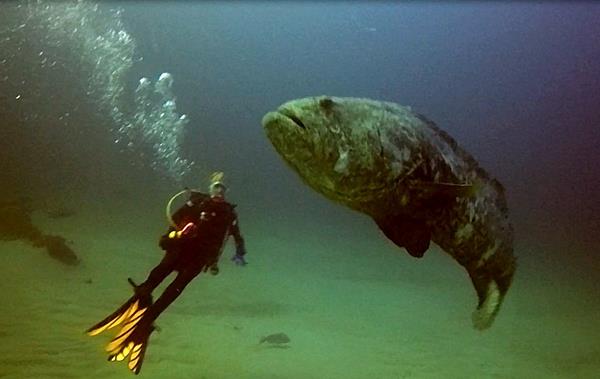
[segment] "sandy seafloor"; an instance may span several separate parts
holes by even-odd
[[[520,264],[513,286],[493,327],[482,333],[471,328],[470,315],[477,300],[465,272],[438,248],[432,248],[422,260],[415,260],[386,241],[367,218],[341,211],[339,218],[276,214],[257,216],[265,211],[240,209],[241,228],[247,240],[249,265],[241,269],[223,258],[220,276],[200,275],[156,322],[161,330],[152,334],[141,378],[245,379],[376,378],[600,378],[600,291],[593,272],[580,269],[586,262],[570,257],[574,253],[558,245],[548,256],[563,256],[563,261],[538,260],[542,243],[516,241],[515,249]],[[79,267],[67,267],[53,260],[43,252],[18,241],[0,243],[0,378],[132,378],[123,363],[107,363],[103,349],[111,334],[88,338],[83,331],[105,316],[132,295],[126,277],[141,281],[162,255],[155,242],[165,226],[161,206],[144,210],[117,202],[109,206],[87,204],[70,218],[50,219],[38,212],[34,221],[47,232],[59,233],[71,239],[83,262]],[[258,344],[261,336],[284,331],[291,339],[288,349]],[[224,255],[229,258],[233,250],[231,242]]]

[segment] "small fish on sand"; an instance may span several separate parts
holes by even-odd
[[[291,340],[287,334],[283,333],[279,332],[281,333],[276,333],[267,335],[262,337],[260,340],[259,344],[261,344],[265,343],[275,347],[280,347],[287,346],[287,344],[292,341]]]

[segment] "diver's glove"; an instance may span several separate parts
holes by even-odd
[[[236,265],[243,266],[247,264],[246,259],[245,261],[244,255],[237,252],[231,259]]]
[[[245,247],[243,243],[239,244],[236,244],[236,253],[231,259],[236,265],[243,266],[247,264],[246,259],[245,261],[244,257],[246,253]]]

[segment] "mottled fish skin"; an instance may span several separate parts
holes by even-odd
[[[480,300],[472,319],[475,329],[486,329],[492,324],[511,282],[516,266],[516,260],[513,254],[513,231],[508,219],[508,212],[503,188],[499,182],[488,175],[470,154],[458,146],[454,139],[426,118],[398,104],[367,99],[320,96],[289,101],[263,117],[263,125],[268,138],[287,164],[298,173],[305,183],[328,198],[370,216],[375,220],[385,220],[392,217],[409,220],[403,225],[422,224],[421,228],[430,232],[430,238],[467,270]],[[453,196],[443,199],[431,195],[431,187],[440,184],[472,185],[469,196]]]

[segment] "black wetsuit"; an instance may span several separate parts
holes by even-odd
[[[210,268],[217,270],[217,264],[226,241],[231,234],[235,238],[236,254],[245,255],[244,241],[240,233],[235,206],[220,198],[212,198],[208,195],[198,192],[192,192],[190,198],[184,206],[177,210],[173,216],[173,220],[180,231],[189,221],[195,225],[195,229],[180,238],[169,238],[169,233],[175,229],[171,227],[168,232],[161,237],[159,244],[166,252],[164,258],[151,272],[145,282],[137,288],[143,293],[151,293],[172,271],[177,271],[178,275],[157,300],[149,309],[149,317],[154,319],[176,299],[190,281],[200,273]]]

